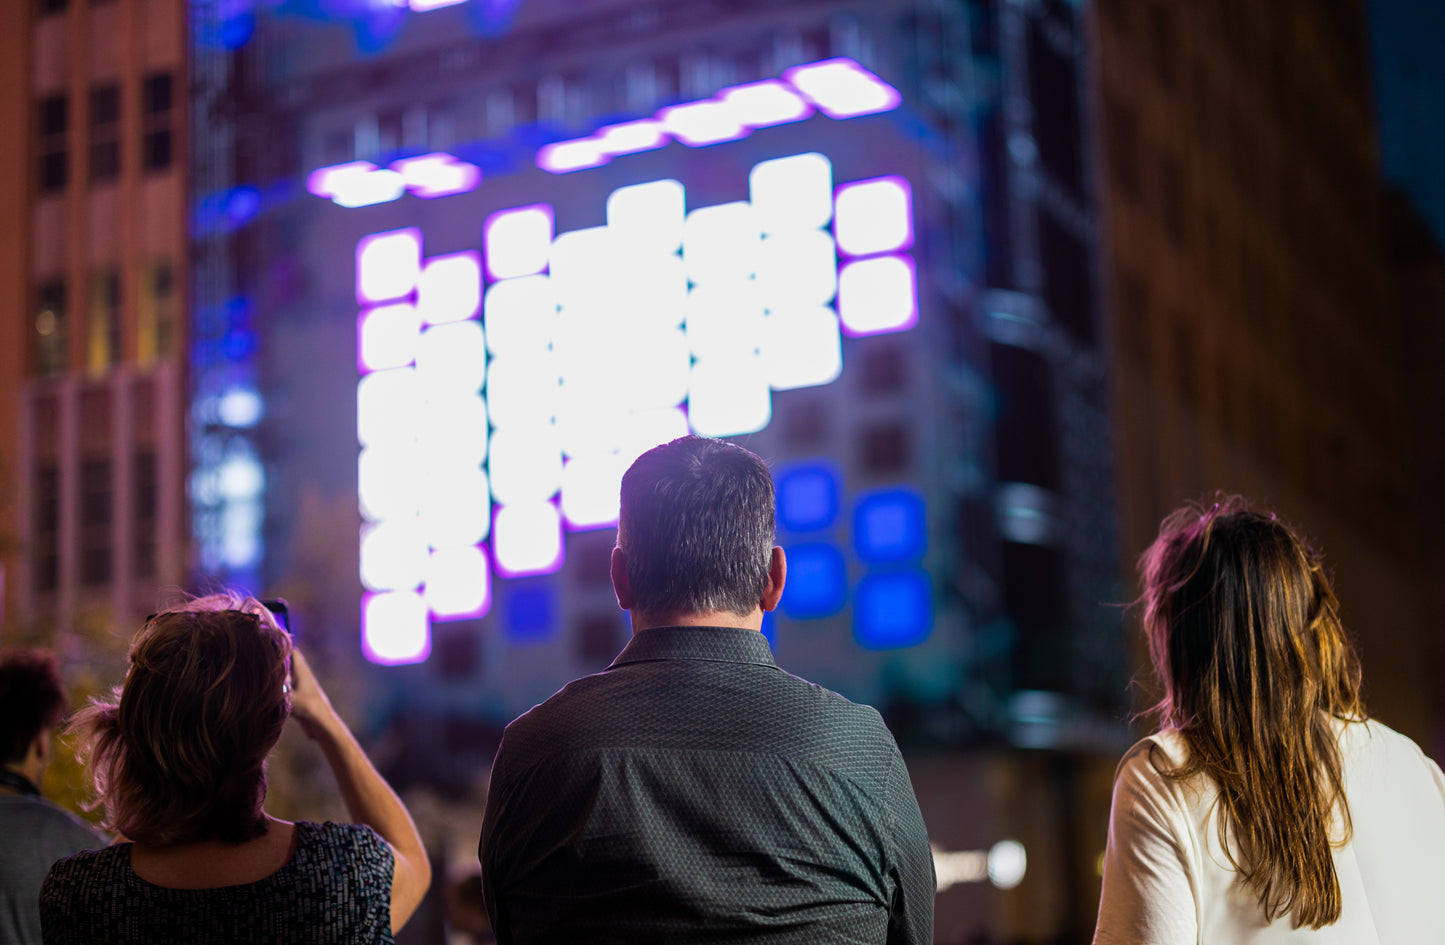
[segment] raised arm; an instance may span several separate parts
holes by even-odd
[[[370,826],[391,848],[395,859],[391,893],[391,925],[394,933],[402,927],[419,905],[430,883],[431,873],[430,864],[415,824],[399,798],[374,767],[345,723],[336,712],[311,670],[304,656],[297,650],[292,652],[292,715],[306,734],[318,744],[334,774],[350,817],[355,821]]]

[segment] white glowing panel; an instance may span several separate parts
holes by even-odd
[[[424,579],[428,548],[419,523],[416,519],[395,519],[363,526],[360,544],[360,576],[363,586],[370,590],[411,590],[420,586]]]
[[[535,430],[505,426],[494,430],[490,450],[489,470],[492,498],[501,505],[528,504],[544,502],[554,496],[560,486],[562,467],[562,453],[555,431],[545,426]]]
[[[741,358],[722,358],[699,360],[693,365],[691,390],[689,396],[689,420],[692,430],[701,435],[715,437],[737,436],[758,431],[767,426],[771,419],[771,398],[765,367],[760,356],[754,355]]]
[[[668,179],[620,188],[608,197],[606,207],[608,229],[616,239],[627,241],[631,253],[638,255],[657,253],[670,254],[680,247],[685,216],[685,193],[682,183]]]
[[[486,379],[487,351],[481,323],[473,320],[431,328],[421,335],[416,343],[415,369],[423,396],[432,399],[445,391],[474,395],[480,390]]]
[[[420,336],[421,320],[415,306],[403,303],[382,306],[363,312],[359,317],[359,355],[361,370],[375,371],[408,366],[414,361]]]
[[[842,371],[841,343],[838,316],[829,306],[811,307],[770,312],[765,321],[761,351],[768,383],[774,390],[782,390],[825,385],[837,379]]]
[[[564,467],[561,491],[561,511],[569,527],[575,530],[605,527],[617,523],[619,511],[619,497],[622,476],[632,459],[613,453],[602,453],[573,459]]]
[[[388,301],[407,297],[414,291],[420,276],[421,256],[421,234],[418,228],[407,228],[362,238],[357,250],[357,301],[363,304]]]
[[[462,252],[430,259],[421,270],[417,288],[417,309],[422,319],[429,325],[437,325],[469,319],[476,315],[481,302],[481,284],[480,257],[476,252]]]
[[[486,334],[489,350],[496,355],[534,354],[548,349],[556,332],[557,303],[550,276],[534,275],[497,282],[487,289],[484,305]]]
[[[913,236],[910,189],[904,178],[893,176],[846,185],[839,188],[837,193],[835,232],[839,251],[851,257],[906,251],[912,248]]]
[[[707,100],[667,108],[659,112],[659,121],[662,128],[675,139],[690,147],[699,147],[737,139],[745,136],[749,131],[737,109],[732,108],[725,102]]]
[[[878,256],[849,264],[839,271],[839,314],[847,335],[858,336],[898,331],[910,328],[917,322],[916,281],[912,259],[900,256]]]
[[[430,612],[439,617],[455,618],[479,616],[488,611],[491,600],[491,584],[490,565],[484,550],[474,546],[463,546],[433,552],[427,564],[425,601]]]
[[[759,82],[727,88],[718,93],[717,97],[744,127],[760,128],[802,120],[812,114],[813,109],[797,92],[778,80],[767,80]]]
[[[560,566],[563,556],[562,531],[558,508],[550,502],[540,501],[505,506],[498,509],[493,527],[493,546],[497,570],[505,577],[554,572]]]
[[[827,226],[833,215],[834,194],[831,163],[825,156],[817,153],[807,153],[763,162],[753,168],[749,176],[750,201],[757,213],[760,229],[766,234],[815,229]]]
[[[415,592],[386,592],[368,595],[364,600],[362,618],[363,650],[368,659],[377,663],[392,665],[421,662],[429,656],[431,645],[430,625],[426,605],[421,595]]]
[[[483,234],[488,272],[493,279],[506,279],[539,273],[547,267],[549,251],[553,236],[553,217],[551,207],[542,204],[495,212],[484,223]]]
[[[798,90],[825,114],[834,119],[844,119],[891,110],[900,104],[902,98],[895,89],[851,60],[840,58],[791,68],[784,72],[783,79]]]
[[[423,390],[413,368],[406,367],[392,370],[370,373],[363,376],[358,383],[358,439],[363,446],[413,442],[415,437],[415,420],[423,405]]]

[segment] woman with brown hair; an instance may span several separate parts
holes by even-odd
[[[1140,562],[1144,627],[1163,698],[1154,709],[1162,729],[1127,752],[1116,775],[1096,944],[1117,943],[1420,943],[1445,939],[1445,776],[1413,742],[1365,715],[1360,669],[1339,618],[1339,606],[1318,557],[1283,523],[1232,498],[1208,507],[1188,507],[1169,516]]]
[[[96,700],[71,726],[81,734],[108,825],[129,841],[62,860],[53,867],[40,895],[43,941],[56,945],[73,943],[388,942],[414,911],[429,885],[430,867],[417,830],[399,798],[381,778],[272,614],[254,599],[221,593],[150,618],[131,645],[129,670],[114,702]],[[331,768],[354,824],[287,822],[265,813],[265,763],[289,716],[319,745]]]

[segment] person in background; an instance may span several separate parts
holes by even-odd
[[[0,764],[0,862],[0,942],[12,945],[39,945],[41,936],[38,900],[41,886],[54,861],[78,852],[106,846],[110,841],[76,817],[40,796],[39,786],[52,756],[52,736],[70,709],[54,654],[40,648],[7,648],[0,651]]]
[[[770,470],[755,454],[726,442],[688,436],[650,450],[634,463],[622,479],[620,522],[610,572],[619,605],[630,613],[634,636],[608,669],[574,682],[509,725],[494,762],[479,849],[484,897],[497,942],[506,945],[733,943],[908,943],[931,943],[936,884],[926,831],[902,757],[877,711],[780,670],[760,629],[764,612],[777,607],[783,591],[787,562],[774,543],[774,499]]]
[[[420,903],[430,881],[430,865],[411,816],[368,759],[274,616],[255,600],[230,593],[204,597],[149,619],[131,645],[129,669],[115,701],[97,701],[79,713],[73,726],[82,736],[108,824],[130,842],[64,859],[53,867],[40,893],[41,922],[46,945],[129,943],[388,943]],[[285,822],[265,812],[265,763],[289,716],[324,753],[354,824]]]
[[[1339,605],[1318,556],[1286,524],[1231,497],[1213,505],[1187,507],[1164,519],[1158,537],[1140,559],[1144,629],[1163,697],[1155,709],[1162,729],[1130,749],[1117,769],[1095,943],[1339,943],[1343,945],[1409,945],[1445,941],[1445,776],[1412,741],[1367,716],[1361,696],[1361,669],[1341,623]]]

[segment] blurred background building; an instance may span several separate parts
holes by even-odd
[[[159,587],[183,585],[189,574],[185,478],[187,231],[185,5],[179,0],[92,3],[47,1],[5,4],[0,23],[5,79],[0,101],[11,134],[0,158],[0,261],[3,297],[0,444],[0,534],[3,538],[3,616],[6,627],[105,628],[120,614],[126,623],[151,609]]]
[[[103,678],[136,624],[175,590],[223,582],[291,600],[294,624],[387,773],[406,791],[444,867],[473,858],[486,770],[502,724],[573,677],[606,666],[628,633],[606,579],[616,477],[639,449],[686,430],[734,437],[774,463],[789,593],[766,629],[782,666],[882,709],[905,749],[933,840],[954,857],[938,901],[938,941],[1087,942],[1093,920],[1112,769],[1151,693],[1132,619],[1132,562],[1167,511],[1215,490],[1244,493],[1297,521],[1323,546],[1363,652],[1371,709],[1441,756],[1445,707],[1431,682],[1445,658],[1428,622],[1438,567],[1441,351],[1445,275],[1437,240],[1404,189],[1382,187],[1363,3],[1178,4],[1155,0],[792,0],[777,2],[478,0],[28,0],[0,10],[0,111],[21,144],[0,150],[0,555],[0,639],[47,639]],[[305,816],[320,793],[301,748],[273,773],[273,795]],[[984,852],[1011,837],[1029,856],[1022,882],[987,884]],[[442,940],[441,895],[405,931],[411,942]],[[1428,102],[1430,87],[1400,68],[1392,79]]]

